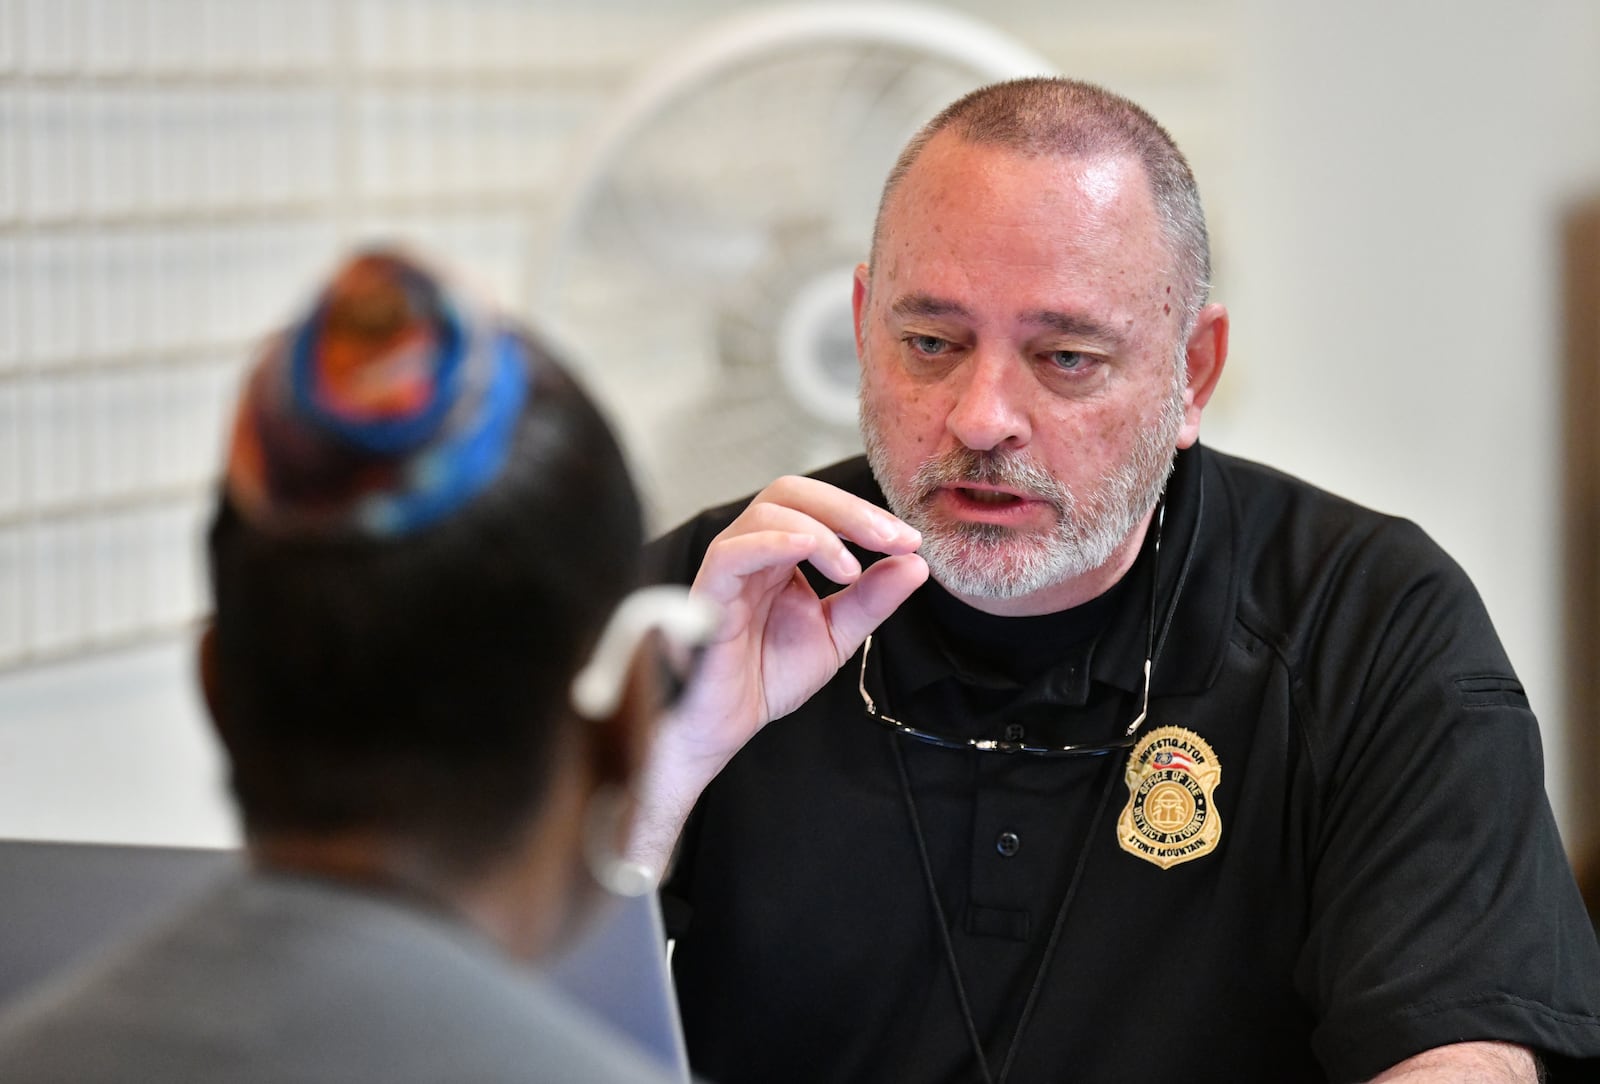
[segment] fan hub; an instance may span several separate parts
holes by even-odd
[[[852,267],[834,267],[809,277],[793,294],[777,327],[777,361],[783,384],[795,401],[815,418],[833,425],[849,425],[856,419],[859,375],[854,339],[854,320],[851,303],[854,273]]]

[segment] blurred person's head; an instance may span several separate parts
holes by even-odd
[[[250,849],[259,862],[419,893],[461,911],[518,953],[535,953],[563,936],[593,886],[593,853],[614,854],[625,831],[627,786],[642,757],[655,709],[657,667],[632,666],[633,651],[613,670],[618,694],[585,717],[573,706],[572,687],[613,612],[636,584],[642,535],[641,508],[616,440],[588,397],[541,344],[449,291],[412,259],[374,252],[344,266],[304,321],[269,345],[246,384],[208,547],[215,616],[202,648],[202,669]]]

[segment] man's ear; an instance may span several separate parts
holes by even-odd
[[[855,339],[858,361],[865,361],[865,326],[870,270],[868,264],[862,262],[855,270],[852,292],[852,303]]]
[[[1220,304],[1210,304],[1203,307],[1189,336],[1186,349],[1187,384],[1184,394],[1184,420],[1177,442],[1177,448],[1189,448],[1198,439],[1202,413],[1214,392],[1225,365],[1228,349],[1229,319],[1226,308]]]
[[[197,645],[197,663],[198,677],[204,702],[215,731],[225,747],[231,746],[217,654],[215,617],[206,620]]]

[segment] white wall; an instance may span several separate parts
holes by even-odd
[[[1218,419],[1226,445],[1423,524],[1474,577],[1545,728],[1549,789],[1560,811],[1577,786],[1592,786],[1592,770],[1571,767],[1564,736],[1560,488],[1560,348],[1557,215],[1580,185],[1600,186],[1600,10],[1588,0],[1537,0],[1514,4],[1359,0],[1333,5],[1247,0],[1239,25],[1241,164],[1228,277],[1236,332],[1230,394]]]
[[[195,690],[188,637],[108,655],[51,664],[14,675],[0,683],[0,837],[225,847],[237,844],[239,834],[226,799],[222,763]]]

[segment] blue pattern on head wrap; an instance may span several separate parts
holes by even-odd
[[[428,449],[408,463],[403,477],[407,487],[396,492],[376,493],[362,499],[355,510],[355,519],[366,532],[383,537],[409,533],[443,518],[489,485],[499,475],[509,456],[517,425],[527,394],[527,364],[523,344],[512,334],[501,331],[494,345],[491,376],[475,425]]]

